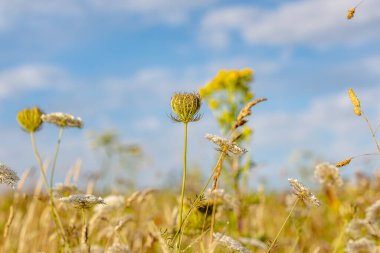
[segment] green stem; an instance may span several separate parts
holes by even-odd
[[[60,147],[60,145],[63,133],[63,127],[60,127],[57,143],[54,157],[52,165],[52,168],[50,180],[50,188],[53,188],[53,182],[55,170],[57,159]]]
[[[179,216],[178,230],[180,230],[182,222],[183,210],[183,203],[185,190],[187,165],[187,133],[188,123],[184,123],[184,144],[183,163],[183,170],[182,187],[180,203]],[[180,233],[178,239],[176,252],[180,252],[181,240],[182,233]]]
[[[225,155],[224,151],[223,153],[222,151],[215,166],[213,169],[211,174],[206,183],[202,189],[200,193],[197,197],[193,203],[198,203],[200,200],[211,181],[213,177],[213,176],[218,168],[220,163],[222,162]],[[180,233],[181,233],[185,223],[193,210],[196,206],[195,204],[193,205],[192,205],[180,224],[179,228],[175,235],[174,234],[173,241],[178,237]]]
[[[333,253],[339,252],[338,251],[340,247],[341,243],[341,242],[345,233],[345,231],[346,221],[343,226],[343,227],[340,232],[337,240],[334,247]]]
[[[36,145],[34,132],[30,132],[32,147],[39,167],[43,180],[44,183],[49,197],[49,201],[53,218],[53,220],[56,226],[56,229],[58,226],[58,234],[61,234],[66,249],[67,248],[71,253],[71,250],[68,244],[67,240],[65,236],[65,231],[55,206],[54,201],[53,195],[48,183],[45,171],[43,165],[41,157],[39,153]]]
[[[274,240],[271,244],[268,250],[267,249],[267,253],[269,253],[273,248],[279,237],[279,236],[283,230],[286,224],[291,216],[291,215],[299,201],[299,198],[297,198],[292,207],[287,217],[281,227]]]

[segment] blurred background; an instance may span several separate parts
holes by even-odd
[[[110,174],[123,173],[127,178],[126,183],[139,187],[170,187],[180,181],[181,171],[182,125],[171,122],[168,116],[171,112],[170,100],[174,91],[196,91],[215,77],[219,70],[250,68],[254,70],[254,80],[250,85],[255,97],[267,97],[269,101],[254,107],[248,124],[254,130],[248,154],[256,164],[250,174],[250,185],[257,188],[257,182],[265,182],[273,188],[288,184],[283,176],[299,175],[301,169],[313,171],[312,164],[313,160],[337,162],[353,154],[376,151],[365,122],[354,114],[347,93],[348,87],[353,87],[362,103],[362,108],[376,127],[380,120],[380,43],[378,1],[368,0],[359,6],[352,21],[346,19],[346,11],[360,1],[342,0],[279,1],[167,0],[32,0],[0,1],[0,161],[10,166],[20,174],[26,169],[36,166],[28,135],[19,128],[16,119],[17,112],[25,107],[38,106],[46,113],[61,111],[81,117],[85,124],[84,129],[65,129],[58,161],[56,182],[62,181],[70,167],[80,160],[83,175],[94,176],[104,168],[110,169]],[[203,117],[201,121],[189,124],[189,167],[207,175],[216,159],[215,147],[203,137],[207,133],[221,135],[217,121],[205,102],[201,110]],[[59,129],[47,124],[37,135],[37,143],[44,159],[52,160]],[[342,172],[344,176],[364,167],[363,159],[358,159]],[[371,165],[364,169],[369,173],[376,169],[376,159],[371,159]],[[106,149],[110,142],[118,147],[117,154]]]

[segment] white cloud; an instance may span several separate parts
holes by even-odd
[[[0,71],[0,97],[3,97],[11,95],[17,92],[29,91],[37,89],[56,87],[67,88],[68,84],[64,82],[67,79],[63,71],[55,67],[44,65],[24,65],[13,68]]]
[[[345,16],[347,9],[353,7],[349,3],[341,1],[317,0],[309,0],[305,1],[289,2],[283,4],[272,10],[259,8],[252,5],[227,7],[212,10],[206,14],[201,23],[201,39],[207,43],[217,47],[226,47],[231,41],[232,37],[238,34],[249,44],[281,45],[288,44],[304,44],[318,46],[322,46],[346,44],[355,44],[369,41],[374,39],[379,40],[380,36],[376,31],[380,20],[380,15],[375,1],[367,1],[358,7],[355,17],[351,20],[347,20]]]

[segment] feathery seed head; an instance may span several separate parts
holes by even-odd
[[[326,185],[339,187],[343,185],[343,181],[340,175],[337,167],[329,163],[326,162],[324,163],[319,164],[315,167],[314,174],[315,177],[321,184]]]
[[[311,191],[297,180],[298,179],[289,178],[288,181],[293,190],[293,193],[302,201],[306,204],[311,204],[318,207],[320,204],[319,200],[316,198],[314,194],[310,192]]]
[[[7,166],[3,164],[0,164],[0,183],[2,184],[6,184],[14,188],[16,184],[19,180],[19,178],[15,172]]]
[[[352,19],[354,16],[356,9],[357,8],[351,8],[347,10],[347,19]]]
[[[336,166],[336,167],[341,168],[339,167],[343,167],[347,165],[351,162],[352,158],[348,158],[348,159],[343,160],[337,163]]]
[[[56,113],[45,114],[41,116],[42,120],[45,122],[49,123],[54,124],[59,127],[72,127],[81,128],[83,127],[83,123],[81,119],[81,118],[78,117],[76,118],[72,115],[60,112],[54,112]]]
[[[243,246],[240,242],[228,236],[221,233],[214,233],[213,236],[217,242],[223,245],[229,249],[234,252],[243,253],[249,253],[250,251]]]
[[[247,152],[247,150],[243,148],[241,148],[234,143],[227,139],[214,135],[210,134],[206,134],[205,138],[219,146],[221,151],[227,151],[235,155],[241,155]]]
[[[380,200],[376,201],[376,202],[366,209],[366,219],[372,226],[373,227],[379,230],[380,233]]]
[[[201,117],[202,116],[198,113],[200,109],[201,105],[201,98],[199,94],[199,93],[192,92],[194,93],[188,93],[184,92],[186,93],[175,93],[172,98],[171,100],[171,104],[172,110],[174,113],[171,117],[173,121],[185,123],[198,121]]]
[[[345,252],[350,253],[375,253],[377,252],[377,248],[375,242],[366,238],[362,238],[358,240],[349,240],[346,246],[345,251]]]
[[[81,209],[88,209],[98,204],[106,204],[102,198],[101,197],[97,197],[93,195],[89,194],[75,194],[68,197],[66,197],[60,198],[61,201],[70,203],[74,208]]]
[[[43,113],[38,107],[34,107],[30,108],[27,108],[22,110],[18,112],[17,116],[17,120],[22,129],[30,133],[39,130],[43,122],[42,121],[41,117]]]
[[[353,239],[358,239],[366,236],[370,234],[371,230],[372,230],[370,225],[367,220],[363,219],[354,219],[350,221],[346,228],[346,233]]]

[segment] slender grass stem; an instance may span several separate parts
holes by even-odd
[[[198,203],[203,195],[208,186],[213,178],[214,175],[219,166],[220,163],[222,162],[225,155],[224,151],[223,153],[222,151],[215,166],[213,169],[211,174],[206,183],[197,197],[194,202],[194,203]],[[178,231],[176,233],[173,238],[173,241],[176,241],[175,240],[182,231],[185,223],[193,210],[196,206],[197,205],[192,205],[180,224]]]
[[[52,168],[50,180],[50,188],[53,188],[53,182],[55,171],[56,164],[58,155],[60,148],[61,141],[63,133],[63,127],[60,127],[59,132],[56,148],[52,165]]]
[[[57,232],[59,234],[60,234],[63,240],[65,248],[67,248],[71,253],[71,250],[69,246],[65,235],[65,231],[55,206],[53,197],[52,192],[49,186],[44,168],[41,157],[39,153],[36,145],[34,132],[30,132],[32,147],[39,167],[43,180],[44,183],[49,197],[49,201],[51,209],[53,220],[56,226]]]
[[[380,147],[378,142],[376,138],[375,132],[374,132],[372,127],[368,119],[364,114],[363,112],[362,116],[365,120],[371,133],[373,139],[376,145],[378,152],[380,152]]]
[[[83,207],[81,210],[82,222],[83,222],[82,239],[82,244],[86,252],[90,253],[90,247],[88,243],[88,227],[86,217],[85,209]]]
[[[180,230],[182,222],[183,210],[183,204],[185,189],[186,182],[187,164],[187,137],[188,123],[184,123],[184,141],[183,160],[183,168],[182,187],[180,200],[179,217],[178,230]],[[176,252],[179,252],[181,247],[181,241],[182,233],[180,233],[178,237],[177,247]]]
[[[268,249],[267,252],[268,253],[272,250],[276,243],[279,237],[279,236],[283,230],[295,208],[299,201],[299,198],[297,198],[292,207],[287,217],[281,227],[275,238]]]
[[[338,237],[334,247],[333,253],[339,252],[338,251],[340,247],[341,243],[341,242],[344,236],[345,232],[346,222],[345,222],[342,229],[341,230]]]

